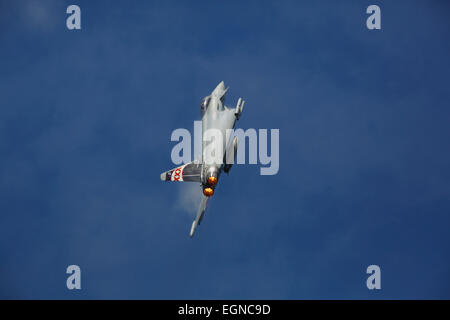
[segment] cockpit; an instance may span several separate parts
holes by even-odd
[[[200,110],[202,115],[205,113],[212,103],[212,105],[214,105],[217,110],[220,111],[224,110],[225,100],[225,95],[223,95],[219,100],[215,97],[208,96],[204,98],[203,99],[200,105]]]
[[[207,109],[208,106],[211,99],[209,96],[207,97],[205,97],[202,101],[200,105],[201,112],[204,113]]]

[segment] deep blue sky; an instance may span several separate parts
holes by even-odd
[[[188,1],[1,1],[0,6],[0,298],[262,298],[271,299],[450,298],[450,175],[449,4],[445,1]],[[227,101],[232,105],[240,95],[248,101],[238,128],[280,128],[280,172],[274,176],[259,176],[259,165],[237,166],[221,182],[194,239],[188,237],[193,214],[182,208],[185,187],[159,181],[160,172],[172,168],[170,133],[176,128],[190,128],[199,117],[199,102],[222,79],[231,87]],[[65,8],[70,4],[79,4],[82,11],[82,31],[67,31]],[[66,266],[77,263],[82,269],[82,291],[66,290]],[[382,31],[367,31],[365,10],[369,4],[381,5]],[[382,289],[376,292],[366,289],[366,268],[373,263],[382,267]]]

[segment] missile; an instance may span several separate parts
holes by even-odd
[[[242,113],[244,107],[245,101],[243,100],[240,106],[239,115]]]
[[[241,99],[243,98],[239,98],[237,103],[236,106],[235,111],[235,115],[237,119],[238,120],[239,120],[241,112],[241,105],[243,100]]]

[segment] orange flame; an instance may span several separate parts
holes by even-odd
[[[210,177],[209,177],[207,181],[209,185],[214,186],[216,185],[218,181],[217,177],[213,176],[212,176]]]
[[[210,188],[211,187],[207,187],[203,189],[203,194],[208,197],[212,196],[214,193],[214,189]]]

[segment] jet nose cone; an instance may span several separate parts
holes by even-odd
[[[227,92],[226,91],[226,90],[224,81],[221,81],[216,87],[213,92],[215,94],[220,97]]]
[[[220,90],[224,90],[225,89],[225,85],[224,81],[222,81],[217,85],[216,89]]]

